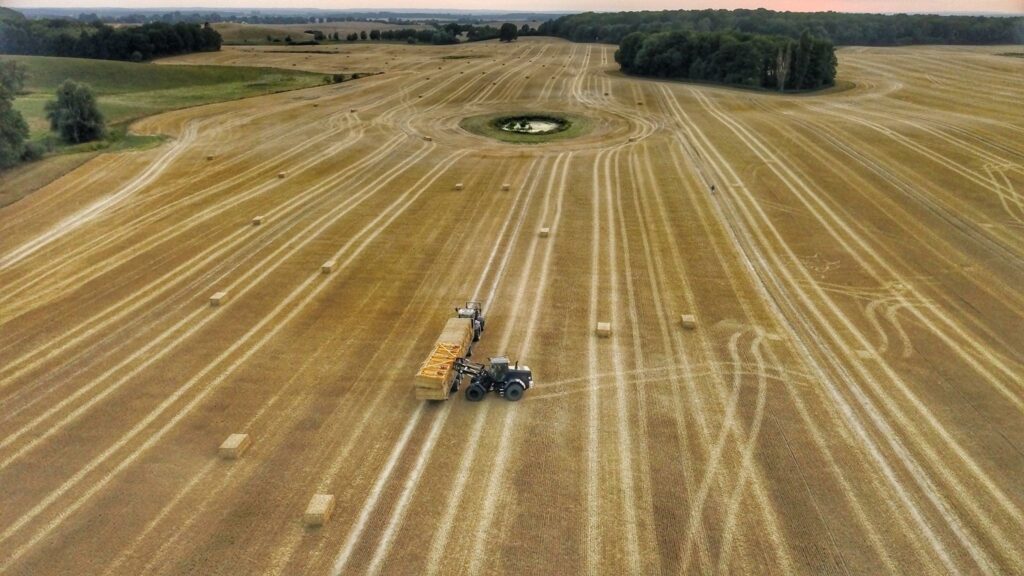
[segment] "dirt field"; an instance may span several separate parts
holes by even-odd
[[[358,81],[168,113],[137,123],[138,132],[166,132],[175,138],[154,151],[102,155],[0,213],[0,572],[14,574],[329,574],[1024,573],[1024,109],[1024,60],[996,55],[1008,48],[843,49],[840,70],[850,89],[811,96],[788,96],[631,79],[615,73],[614,47],[531,39],[453,47],[352,46],[331,55],[232,49],[177,61],[386,72]],[[522,401],[420,403],[413,398],[412,378],[455,305],[470,297],[486,302],[488,325],[474,360],[505,352],[533,367],[537,384]],[[588,116],[591,132],[548,145],[508,145],[464,132],[458,122],[469,115],[531,108]],[[335,515],[319,530],[303,526],[304,507],[317,492],[336,496]],[[250,434],[253,447],[236,461],[218,459],[218,445],[235,431]],[[594,337],[598,321],[611,322],[611,338]],[[695,314],[697,329],[683,330],[680,314]],[[207,301],[218,290],[228,295],[218,308]]]

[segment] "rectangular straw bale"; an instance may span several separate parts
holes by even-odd
[[[227,293],[226,291],[220,291],[213,294],[210,298],[210,305],[214,307],[218,306],[226,299]]]
[[[252,219],[252,225],[256,226],[262,224],[264,220],[264,216],[257,216]]]
[[[251,441],[248,434],[236,433],[230,435],[220,446],[218,451],[221,458],[233,460],[239,458],[249,448]]]
[[[598,322],[596,330],[597,336],[604,338],[611,336],[611,327],[610,323],[606,322]]]
[[[329,519],[333,511],[335,504],[335,496],[328,494],[315,494],[310,501],[304,514],[304,521],[307,526],[316,527],[324,525]]]
[[[324,274],[328,274],[332,272],[336,264],[334,260],[327,260],[322,266],[320,271]]]
[[[540,228],[539,235],[539,236],[543,238],[549,237],[550,233],[550,228],[546,227]]]
[[[682,314],[681,317],[681,322],[684,329],[691,330],[696,328],[696,320],[694,315],[690,314]]]

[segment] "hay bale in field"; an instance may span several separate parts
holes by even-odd
[[[304,514],[304,522],[307,526],[314,527],[318,527],[324,525],[329,519],[333,511],[335,504],[335,496],[328,494],[315,494],[310,501]]]
[[[327,260],[321,267],[321,274],[328,274],[332,272],[336,264],[334,260]]]
[[[634,136],[630,136],[628,139],[629,142],[636,142],[637,140],[638,139]]]
[[[603,338],[609,337],[611,334],[611,327],[610,323],[606,322],[597,322],[596,332],[597,336]]]
[[[317,107],[320,105],[317,103],[313,103],[313,107]]]
[[[286,176],[286,172],[283,171],[278,173],[278,178],[280,179],[284,179]]]
[[[691,330],[696,328],[696,320],[694,315],[690,314],[682,314],[681,317],[681,322],[684,329]]]
[[[503,191],[507,191],[510,190],[510,184],[508,183],[503,183],[501,187],[502,192]]]
[[[262,224],[265,217],[261,216],[257,216],[252,219],[251,223],[253,226],[257,226]]]
[[[423,140],[428,142],[432,142],[432,137],[430,136],[423,136]]]
[[[357,113],[357,109],[355,108],[351,108],[350,111],[350,113],[354,114]]]
[[[207,155],[206,158],[207,161],[211,161],[214,160],[214,155]]]
[[[461,183],[456,183],[454,187],[455,190],[458,191],[462,191],[464,187],[465,186]]]
[[[539,229],[539,236],[543,238],[545,238],[549,237],[550,233],[550,228],[548,227],[544,227]]]
[[[210,298],[209,302],[212,307],[220,306],[222,302],[226,299],[227,293],[226,291],[220,291],[213,294]]]
[[[251,442],[249,434],[235,433],[230,435],[220,446],[218,450],[218,455],[223,459],[233,460],[241,457],[244,452],[249,448]]]

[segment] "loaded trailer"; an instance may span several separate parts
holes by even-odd
[[[474,339],[473,319],[469,318],[450,318],[447,322],[428,357],[421,367],[414,379],[416,398],[422,400],[447,400],[452,390],[457,390],[460,377],[459,373],[455,368],[456,361],[470,356]]]

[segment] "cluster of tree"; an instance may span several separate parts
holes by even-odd
[[[419,30],[409,29],[381,30],[371,30],[368,35],[366,31],[348,34],[346,41],[368,40],[395,41],[413,43],[425,43],[437,45],[455,44],[460,42],[460,37],[465,37],[465,41],[470,42],[494,39],[505,41],[515,40],[518,36],[531,35],[536,35],[537,31],[526,24],[518,28],[513,24],[509,23],[503,24],[500,29],[487,25],[481,26],[469,23],[455,22],[449,22],[444,24],[436,23],[432,28]]]
[[[43,20],[0,20],[0,53],[140,61],[160,57],[203,51],[218,51],[221,46],[221,36],[208,25],[180,22],[176,24],[156,23],[115,28],[99,22],[84,23],[66,20],[47,19]]]
[[[501,42],[511,42],[517,39],[519,31],[515,25],[511,23],[503,23],[499,30],[499,38]]]
[[[91,89],[86,85],[67,80],[58,87],[55,100],[46,103],[45,108],[51,127],[64,142],[75,144],[101,138],[106,134],[105,122]],[[29,141],[29,129],[21,113],[13,108],[13,103],[16,95],[23,87],[25,76],[24,68],[14,61],[0,61],[0,169],[9,168],[23,161],[34,160],[43,154],[43,147],[37,143]]]
[[[21,113],[13,108],[14,97],[22,88],[25,75],[24,70],[15,61],[0,61],[0,169],[8,168],[25,159],[29,152],[26,143],[29,133],[28,127]]]
[[[47,102],[45,109],[52,130],[58,133],[65,142],[74,144],[96,140],[104,137],[106,133],[105,120],[99,109],[91,88],[86,84],[67,79],[57,87],[56,100]]]
[[[837,45],[981,44],[1020,44],[1024,19],[1007,17],[861,14],[830,12],[805,13],[797,12],[777,12],[764,9],[752,10],[686,10],[649,12],[585,13],[565,16],[545,22],[539,28],[540,33],[581,42],[619,43],[631,32],[651,33],[673,31],[712,32],[725,31],[797,38],[805,29],[816,37],[828,40]]]
[[[653,33],[634,32],[625,37],[614,55],[622,70],[628,73],[665,78],[674,78],[780,90],[811,90],[833,85],[836,71],[836,60],[832,43],[812,36],[806,32],[796,41],[787,37],[743,34],[726,32],[693,32],[678,31]]]
[[[454,44],[459,42],[458,38],[448,30],[442,27],[420,30],[412,29],[380,30],[363,31],[346,35],[345,41],[355,41],[362,40],[399,42],[404,41],[410,43],[423,43],[439,45]]]

